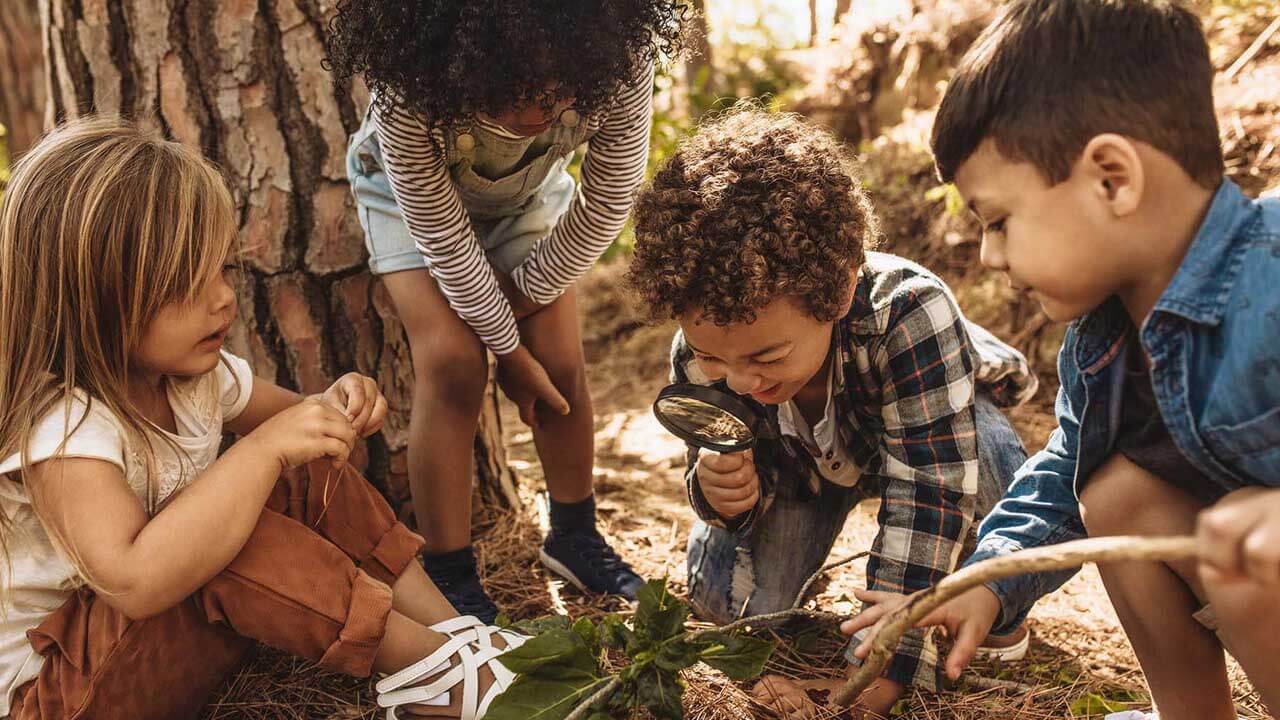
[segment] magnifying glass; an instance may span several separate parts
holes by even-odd
[[[726,389],[690,383],[678,383],[666,387],[659,394],[653,406],[654,415],[661,425],[673,434],[694,446],[724,453],[741,452],[753,447],[760,436],[767,432],[767,424],[763,422],[762,414],[754,408],[742,397]]]

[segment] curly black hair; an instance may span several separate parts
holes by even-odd
[[[512,108],[516,101],[554,106],[558,94],[545,90],[558,84],[574,95],[574,109],[586,116],[607,106],[620,87],[639,78],[660,55],[675,55],[681,47],[683,21],[689,9],[682,0],[341,0],[329,24],[326,66],[342,79],[361,73],[379,110],[389,113],[401,108],[419,115],[431,127],[462,126],[477,113],[496,115]]]
[[[640,192],[634,209],[635,249],[626,281],[653,320],[676,318],[692,310],[719,326],[754,321],[757,311],[780,297],[797,297],[812,316],[821,321],[837,320],[849,298],[854,275],[877,238],[877,223],[869,199],[854,176],[851,157],[834,135],[794,114],[769,113],[748,102],[697,128]]]

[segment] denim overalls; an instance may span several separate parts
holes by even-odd
[[[572,201],[577,186],[566,169],[576,149],[597,130],[593,123],[569,110],[541,135],[527,138],[507,138],[479,123],[444,132],[444,153],[449,175],[491,265],[507,274],[526,259],[538,242],[549,234]],[[375,275],[427,267],[426,260],[415,244],[393,194],[384,167],[372,110],[368,111],[360,129],[350,139],[347,157],[347,169],[370,256],[370,269]]]

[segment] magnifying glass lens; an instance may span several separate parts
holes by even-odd
[[[658,401],[658,410],[663,417],[687,432],[705,440],[720,444],[730,445],[737,444],[751,440],[753,436],[746,424],[725,410],[700,400],[688,397],[675,396],[664,398]]]

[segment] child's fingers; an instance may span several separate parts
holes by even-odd
[[[963,622],[956,631],[953,647],[946,661],[946,672],[951,679],[955,680],[959,678],[963,670],[972,660],[979,646],[987,634],[975,622]]]
[[[348,414],[351,419],[351,424],[357,435],[362,437],[367,434],[366,430],[376,406],[376,400],[380,395],[370,379],[363,378],[361,390],[361,404],[353,410],[349,402],[348,406],[349,410]]]
[[[537,425],[536,413],[534,407],[536,399],[529,400],[517,403],[518,414],[522,422],[530,428],[535,428]]]
[[[368,421],[364,429],[364,436],[372,435],[382,429],[388,409],[386,398],[379,393],[375,402]]]
[[[721,453],[705,449],[700,449],[699,460],[704,468],[721,475],[728,475],[743,469],[746,463],[745,453]]]
[[[345,381],[340,385],[346,396],[343,410],[348,420],[354,422],[366,404],[366,392],[363,383],[357,378]]]
[[[1197,523],[1197,536],[1201,562],[1209,565],[1227,575],[1240,575],[1244,570],[1244,560],[1242,556],[1242,540],[1251,529],[1252,523],[1246,524],[1246,519],[1240,516],[1234,507],[1209,509],[1201,513]]]
[[[888,611],[886,607],[882,605],[876,605],[868,608],[852,618],[842,623],[840,629],[842,633],[850,636],[866,628],[872,627],[878,624]]]
[[[876,591],[868,589],[856,588],[853,592],[854,596],[863,603],[878,604],[893,600],[900,600],[904,598],[901,594],[882,591]]]
[[[1250,578],[1256,581],[1272,585],[1280,583],[1280,533],[1274,524],[1260,524],[1247,535],[1243,543],[1244,559],[1246,570]]]

